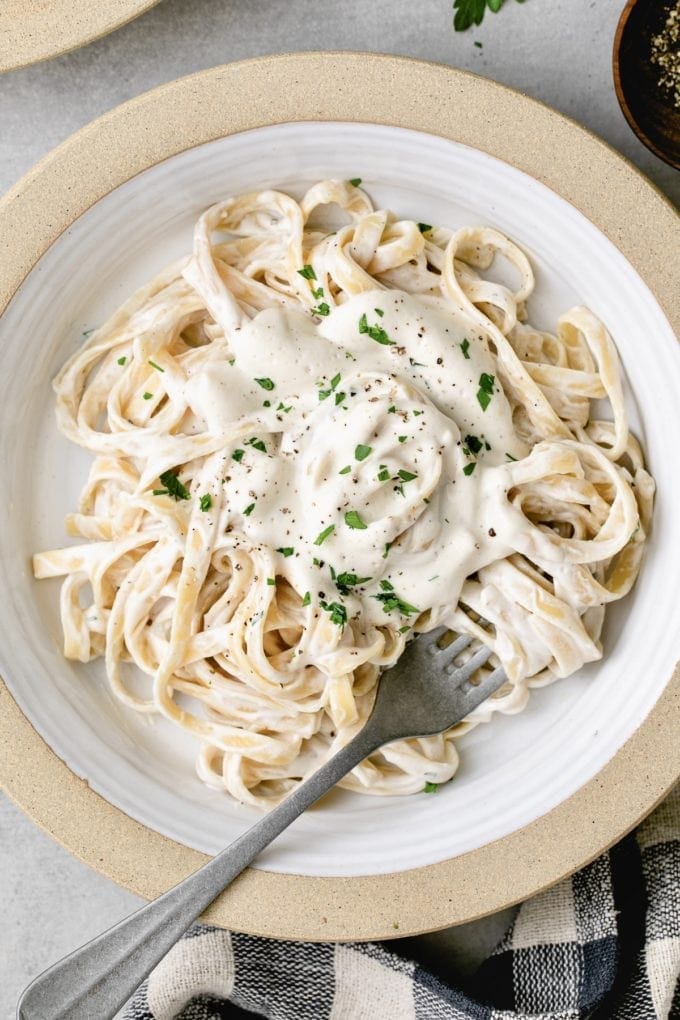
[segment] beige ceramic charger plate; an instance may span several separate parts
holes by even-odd
[[[444,67],[388,56],[316,53],[259,59],[212,69],[163,86],[119,107],[77,133],[38,164],[0,203],[0,314],[37,260],[72,221],[114,188],[149,167],[183,150],[236,132],[279,123],[304,120],[359,121],[421,130],[479,148],[534,176],[580,210],[619,248],[658,298],[677,334],[680,330],[680,266],[677,259],[680,223],[672,207],[637,171],[597,138],[548,108],[493,82]],[[209,921],[246,932],[294,939],[333,940],[384,938],[432,930],[476,918],[532,895],[582,866],[623,835],[653,807],[680,776],[680,670],[677,666],[661,698],[643,724],[598,775],[552,811],[518,831],[455,859],[399,873],[351,878],[319,878],[248,870],[207,912]],[[0,684],[0,780],[10,795],[47,832],[98,871],[146,898],[155,897],[200,865],[205,857],[139,824],[94,793],[54,755]]]
[[[31,0],[3,0],[0,4],[0,73],[43,61],[85,45],[119,28],[159,2],[159,0]]]

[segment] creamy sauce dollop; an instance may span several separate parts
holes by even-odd
[[[247,424],[253,428],[235,444],[223,485],[229,521],[253,544],[277,549],[276,572],[312,601],[342,601],[349,619],[360,613],[368,623],[401,626],[414,622],[414,614],[389,604],[390,590],[413,609],[433,609],[433,622],[446,622],[446,611],[455,608],[464,580],[478,569],[515,551],[515,535],[529,523],[507,500],[510,461],[525,457],[528,451],[515,432],[510,405],[498,381],[486,336],[473,321],[438,299],[382,289],[360,293],[318,320],[303,311],[278,308],[262,311],[229,338],[231,357],[196,370],[186,383],[184,397],[197,421],[215,433]],[[351,579],[337,585],[333,575]]]

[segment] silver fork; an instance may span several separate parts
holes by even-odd
[[[23,993],[16,1012],[19,1020],[108,1020],[125,1003],[148,974],[207,907],[285,828],[367,757],[387,743],[404,738],[433,735],[452,727],[503,685],[507,677],[499,667],[475,684],[469,683],[475,672],[490,658],[491,650],[484,645],[458,668],[454,661],[472,642],[471,636],[460,636],[443,648],[441,640],[447,629],[439,628],[412,641],[395,666],[383,673],[372,713],[361,731],[283,801],[205,865],[164,894],[40,974]]]

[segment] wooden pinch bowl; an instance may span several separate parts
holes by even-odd
[[[615,89],[620,106],[631,128],[643,143],[660,158],[675,168],[680,170],[680,107],[674,106],[674,93],[658,83],[663,70],[652,62],[652,38],[662,32],[672,1],[664,2],[657,0],[628,0],[618,23],[613,50],[613,72]]]

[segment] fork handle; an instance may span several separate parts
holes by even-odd
[[[46,970],[29,985],[20,999],[17,1015],[22,1020],[110,1020],[181,936],[219,894],[293,821],[385,741],[373,727],[368,724],[346,745],[280,803],[214,858],[174,887]]]

